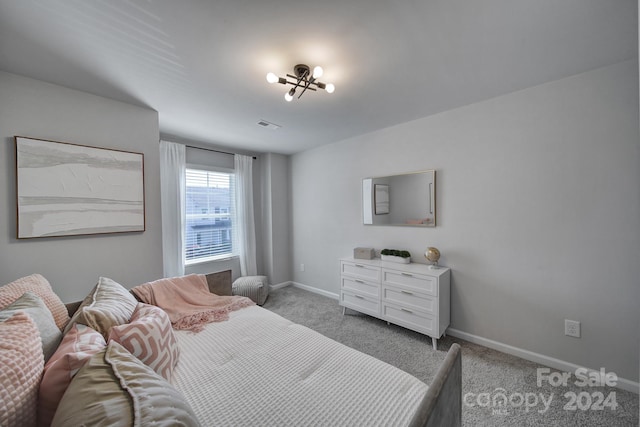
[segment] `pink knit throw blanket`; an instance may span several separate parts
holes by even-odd
[[[162,279],[136,286],[132,290],[143,302],[158,306],[168,313],[171,322],[174,329],[198,332],[204,329],[206,323],[228,320],[229,313],[254,304],[249,298],[238,296],[219,296],[209,292],[205,275],[191,274],[186,276]]]

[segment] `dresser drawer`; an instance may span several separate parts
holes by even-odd
[[[394,305],[383,303],[382,310],[383,319],[395,324],[405,327],[412,330],[432,336],[439,337],[437,330],[436,317],[430,315],[426,313],[417,310],[413,310]]]
[[[351,308],[360,312],[371,315],[376,317],[380,317],[380,307],[379,298],[366,296],[358,293],[354,293],[346,291],[342,291],[340,297],[340,304],[346,307]]]
[[[438,298],[428,294],[397,287],[390,287],[383,284],[382,293],[383,302],[387,302],[411,309],[419,310],[435,316],[438,314]]]
[[[380,267],[372,266],[362,263],[341,262],[341,274],[372,281],[379,282],[380,278]]]
[[[438,283],[437,278],[433,277],[414,273],[402,272],[393,270],[383,269],[382,272],[382,280],[383,284],[396,285],[410,291],[415,291],[425,293],[434,296],[438,296]]]
[[[380,296],[380,285],[376,282],[372,282],[360,279],[353,278],[348,276],[343,276],[341,280],[342,280],[342,289],[351,291],[357,294],[364,294],[377,298]]]

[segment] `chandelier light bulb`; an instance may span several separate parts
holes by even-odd
[[[331,83],[327,83],[325,89],[328,93],[333,93],[335,90],[335,86]]]
[[[316,66],[313,71],[313,78],[316,79],[320,78],[323,74],[323,70],[321,66]]]
[[[291,93],[293,90],[286,93],[285,92],[284,98],[287,102],[291,102],[293,99],[293,94]]]
[[[279,79],[277,75],[271,72],[269,72],[266,76],[266,80],[270,83],[275,83],[279,81]]]

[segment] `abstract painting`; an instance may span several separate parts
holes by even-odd
[[[18,214],[17,239],[62,236],[142,231],[145,231],[144,191],[144,154],[67,143],[43,140],[16,136],[17,210]]]

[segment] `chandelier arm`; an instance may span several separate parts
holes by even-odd
[[[302,88],[306,85],[300,84],[299,84],[296,82],[292,82],[288,80],[287,79],[286,83],[290,84],[290,85],[295,87],[296,89],[300,87],[302,87]],[[311,87],[307,88],[307,89],[315,91],[316,89],[317,88]]]
[[[307,70],[299,76],[297,80],[298,84],[303,81],[307,82],[307,78],[306,78],[309,73],[308,70]]]
[[[313,79],[308,81],[308,85],[313,85],[316,87],[320,89],[325,89],[326,87],[326,83],[323,83],[315,79]],[[289,84],[293,85],[297,87],[303,87],[303,85],[293,82],[286,80],[285,82]],[[287,74],[288,77],[297,79],[298,78],[292,75],[288,74]],[[308,86],[309,91],[310,90],[315,90],[317,89],[311,86]]]
[[[300,97],[306,90],[309,85],[309,83],[307,79],[307,77],[309,73],[309,69],[308,68],[298,76],[296,84],[296,87],[303,87],[303,89],[298,98],[299,99]],[[306,85],[302,86],[300,83],[304,81]]]
[[[307,80],[305,78],[306,84],[304,87],[304,88],[300,94],[299,93],[298,99],[301,97],[314,81],[315,79],[312,77],[311,79]]]

